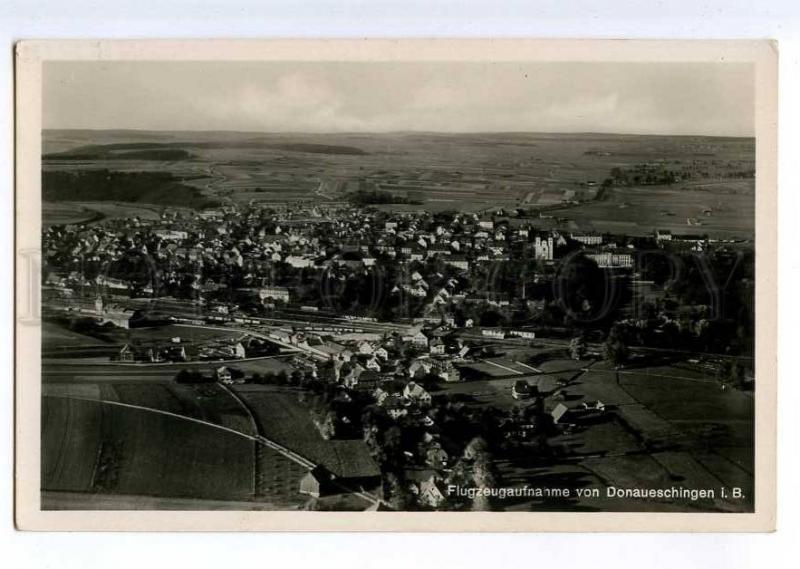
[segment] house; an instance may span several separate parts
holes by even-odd
[[[421,379],[428,375],[431,371],[433,366],[432,362],[429,360],[417,359],[409,365],[408,371],[410,376],[414,379]]]
[[[491,329],[485,328],[480,331],[483,336],[498,339],[505,339],[505,334],[502,330],[496,329]]]
[[[450,361],[444,360],[434,360],[432,373],[446,382],[457,382],[461,381],[461,376],[459,371]]]
[[[357,350],[358,348],[358,353],[363,354],[373,354],[375,351],[375,346],[371,343],[367,341],[363,341],[358,344]]]
[[[428,347],[428,343],[429,341],[427,336],[420,331],[418,331],[413,335],[411,337],[411,341],[414,346],[424,348]]]
[[[410,381],[405,387],[403,391],[403,396],[415,402],[419,405],[428,406],[431,404],[432,398],[429,392],[428,392],[420,385],[413,381]]]
[[[520,338],[533,340],[536,336],[535,332],[528,330],[513,330],[509,331],[509,336],[515,336]]]
[[[377,359],[374,355],[367,356],[362,353],[362,357],[360,361],[366,369],[378,372],[382,371],[381,370],[381,366]]]
[[[125,344],[118,353],[115,359],[116,361],[127,362],[132,362],[136,361],[153,363],[163,361],[158,352],[151,347],[145,348],[138,348]]]
[[[551,412],[550,414],[554,424],[557,424],[565,418],[569,411],[568,407],[562,403],[559,403]]]
[[[374,391],[378,388],[381,380],[381,375],[375,371],[371,370],[366,370],[359,375],[351,387],[357,391],[369,392]]]
[[[133,362],[135,358],[134,357],[134,353],[129,344],[125,344],[119,351],[117,356],[117,360],[123,362]]]
[[[672,235],[671,231],[655,229],[655,239],[657,242],[672,241]]]
[[[583,402],[582,405],[583,409],[587,411],[605,411],[606,406],[602,401],[598,400],[593,403]]]
[[[445,352],[445,344],[440,339],[436,338],[430,342],[429,350],[431,355],[443,355]]]
[[[331,482],[332,478],[329,472],[323,466],[317,466],[311,470],[301,478],[299,485],[299,493],[309,495],[317,498],[331,492],[332,486]]]
[[[232,374],[230,370],[224,366],[220,366],[222,367],[217,368],[214,373],[215,379],[219,382],[227,384],[232,383]]]
[[[447,468],[449,457],[446,451],[437,443],[433,443],[425,452],[425,457],[426,465],[433,469],[440,470]]]
[[[418,500],[423,505],[435,508],[443,504],[446,500],[446,494],[443,485],[436,478],[434,474],[429,478],[421,482],[419,486],[419,495]]]
[[[388,394],[377,402],[384,409],[391,418],[396,420],[408,414],[408,407],[410,404],[410,400],[398,394]]]
[[[366,370],[364,367],[357,363],[352,366],[347,374],[343,378],[343,382],[346,387],[354,387],[359,381],[360,377]]]
[[[99,318],[103,324],[110,322],[116,326],[124,328],[129,328],[134,317],[134,311],[115,304],[110,305],[106,305],[102,297],[98,296],[94,303],[94,309],[80,310],[82,312],[87,312]]]

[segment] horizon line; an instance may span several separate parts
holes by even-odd
[[[510,131],[452,131],[418,130],[364,131],[280,131],[221,129],[159,129],[137,128],[118,128],[66,127],[47,128],[43,127],[40,132],[53,131],[127,132],[142,133],[215,133],[261,135],[325,135],[329,136],[338,135],[482,135],[502,134],[507,135],[572,135],[615,136],[670,137],[692,137],[715,138],[756,139],[756,134],[744,135],[687,133],[635,133],[600,131]]]

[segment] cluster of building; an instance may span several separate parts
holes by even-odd
[[[531,259],[546,268],[571,251],[581,250],[602,269],[630,271],[635,265],[633,245],[618,245],[606,235],[536,230],[528,220],[514,218],[498,211],[491,215],[460,213],[440,214],[418,211],[389,213],[342,204],[324,206],[299,203],[291,207],[233,206],[191,213],[165,210],[158,219],[109,219],[100,224],[53,226],[43,232],[44,289],[74,306],[90,293],[117,299],[140,297],[185,299],[196,303],[203,316],[246,318],[247,314],[237,310],[244,304],[269,309],[290,307],[309,314],[323,310],[341,310],[340,306],[331,306],[319,284],[323,274],[342,286],[352,278],[373,274],[390,280],[379,283],[386,289],[378,296],[410,299],[415,305],[413,317],[426,317],[455,326],[454,311],[458,306],[483,305],[502,309],[521,299],[518,291],[479,286],[475,274],[490,272],[500,263]],[[96,316],[126,327],[132,314],[119,299],[120,306],[95,310]],[[667,232],[655,232],[656,243],[678,239]],[[468,318],[458,324],[468,327],[476,322]],[[527,303],[526,290],[522,285],[521,300]]]

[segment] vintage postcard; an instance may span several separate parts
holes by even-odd
[[[24,530],[680,531],[770,531],[775,526],[777,45],[762,41],[374,40],[25,41],[17,45],[16,298],[16,523]]]

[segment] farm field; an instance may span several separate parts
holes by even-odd
[[[253,497],[254,443],[230,433],[165,415],[93,401],[47,397],[43,401],[42,489],[84,492],[99,492],[187,497],[213,497],[221,499],[244,499]]]
[[[44,321],[42,331],[42,343],[44,348],[97,346],[104,344],[121,347],[124,343],[137,342],[145,343],[156,342],[169,342],[172,338],[179,337],[183,343],[197,342],[220,339],[235,339],[240,338],[245,334],[239,331],[205,327],[174,325],[145,327],[125,329],[116,327],[108,337],[88,335],[71,329],[62,322]]]
[[[42,321],[42,344],[43,348],[68,347],[76,347],[95,346],[107,343],[102,339],[96,337],[83,334],[72,330],[58,323],[50,321]]]
[[[45,171],[108,169],[121,172],[167,172],[219,203],[283,203],[300,199],[328,202],[342,201],[355,189],[377,190],[419,203],[378,205],[379,209],[436,211],[456,208],[467,211],[525,207],[546,208],[547,219],[537,220],[538,225],[570,231],[615,231],[641,235],[659,227],[682,233],[705,233],[718,238],[752,238],[754,230],[754,180],[734,177],[754,168],[754,140],[696,137],[520,133],[472,134],[359,134],[301,135],[246,133],[209,133],[44,131]],[[616,186],[599,198],[598,187],[613,168],[628,168],[647,163],[703,174],[670,186]],[[144,144],[153,159],[119,160],[118,152]],[[78,202],[68,202],[46,215],[46,223],[54,223],[75,211]],[[116,204],[90,208],[111,217],[123,213],[125,205]],[[157,214],[162,205],[129,204],[146,215]],[[80,159],[54,155],[49,150],[74,152]],[[164,160],[178,150],[187,152],[186,159]],[[687,226],[687,218],[698,218],[701,225]]]
[[[306,502],[298,492],[299,480],[308,470],[283,456],[247,438],[256,434],[255,426],[246,411],[224,388],[216,384],[188,385],[160,382],[111,383],[43,384],[43,446],[42,487],[55,509],[78,503],[110,508],[147,509],[149,505],[173,501],[186,509],[227,509],[299,508]],[[181,417],[190,417],[210,424],[194,422]],[[212,425],[219,425],[229,430],[216,429]],[[195,504],[189,499],[203,498]],[[164,415],[161,411],[179,416]]]
[[[703,501],[655,502],[659,511],[677,511],[683,508],[709,508],[716,511],[747,511],[752,508],[753,468],[752,446],[753,402],[749,394],[737,391],[722,391],[714,379],[680,364],[636,369],[622,369],[618,375],[606,362],[579,362],[563,359],[551,359],[535,366],[543,372],[518,375],[485,373],[482,379],[453,384],[440,384],[434,394],[460,395],[466,405],[508,408],[523,404],[510,396],[514,381],[522,379],[538,386],[545,395],[545,409],[550,410],[560,403],[579,411],[583,402],[602,401],[610,411],[582,426],[579,414],[566,420],[580,425],[575,430],[548,437],[548,447],[559,459],[549,459],[539,453],[525,454],[496,462],[502,484],[510,486],[585,488],[601,489],[601,497],[541,498],[515,498],[501,503],[509,511],[574,509],[580,511],[651,511],[652,501],[605,497],[606,486],[667,488],[674,487],[715,489],[716,499]],[[720,499],[719,488],[743,487],[746,499]],[[506,360],[524,359],[525,349],[492,361],[510,363]],[[568,380],[567,387],[559,387],[558,380]],[[553,397],[557,389],[562,396]]]
[[[671,231],[676,234],[703,234],[722,239],[736,238],[745,235],[739,228],[752,227],[755,213],[754,180],[723,180],[706,184],[683,183],[670,186],[656,186],[613,188],[608,192],[606,199],[563,209],[551,209],[547,214],[567,219],[566,226],[571,230],[583,232],[603,232],[635,234],[650,233],[654,227]],[[694,217],[701,225],[691,226],[686,221]],[[712,212],[708,217],[704,213],[707,209]]]
[[[58,202],[46,202],[43,206],[43,226],[74,223],[93,223],[104,220],[136,217],[153,220],[158,219],[160,213],[159,208],[152,205],[111,202],[87,201],[60,201]]]
[[[133,328],[121,331],[126,341],[152,342],[157,341],[169,341],[177,336],[183,343],[222,339],[238,339],[245,335],[243,332],[202,326],[187,326],[177,324],[173,325]]]
[[[93,210],[87,207],[74,202],[69,203],[47,202],[42,202],[42,216],[45,227],[52,225],[66,225],[71,224],[84,223],[103,216],[97,210]]]

